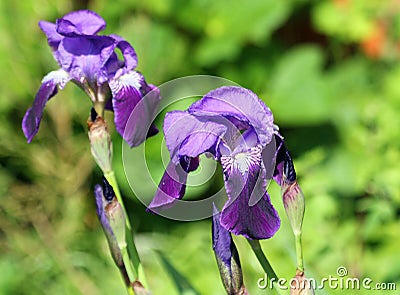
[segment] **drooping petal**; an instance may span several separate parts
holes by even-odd
[[[175,201],[182,198],[184,196],[186,187],[187,176],[190,171],[197,169],[198,163],[198,159],[194,159],[187,157],[183,157],[181,163],[176,164],[170,161],[159,184],[157,191],[152,201],[148,207],[148,210],[155,212],[161,209],[166,209],[172,206]],[[190,162],[195,161],[192,163]]]
[[[113,98],[112,100],[114,113],[114,119],[117,131],[121,134],[126,142],[132,147],[139,145],[145,140],[148,134],[153,134],[156,132],[155,127],[151,125],[160,99],[159,90],[155,87],[151,88],[151,91],[143,97],[142,88],[145,83],[144,78],[139,72],[132,71],[123,75],[117,79],[113,79],[109,83]]]
[[[99,15],[92,11],[86,10],[80,10],[78,11],[74,11],[65,15],[63,18],[57,19],[56,24],[57,28],[57,32],[65,36],[71,37],[81,35],[95,35],[106,27],[106,23]]]
[[[185,155],[193,158],[211,149],[220,139],[225,132],[227,127],[220,123],[202,118],[195,117],[186,112],[180,111],[173,111],[166,114],[163,127],[166,140],[166,144],[171,156],[171,160],[176,163],[181,155]]]
[[[262,154],[261,146],[256,146],[246,153],[242,153],[231,156],[221,156],[221,162],[225,177],[225,187],[229,198],[221,213],[221,224],[228,230],[237,235],[242,235],[251,239],[266,239],[272,237],[279,228],[280,224],[280,220],[278,215],[271,203],[266,189],[265,168],[261,160]]]
[[[52,97],[57,93],[57,84],[61,90],[70,79],[69,75],[63,70],[59,70],[51,72],[43,78],[41,87],[40,88],[31,107],[27,111],[23,119],[22,123],[22,127],[24,134],[27,139],[28,143],[32,141],[33,137],[35,136],[38,131],[41,120],[43,113],[44,108],[48,100]]]
[[[221,116],[234,118],[243,124],[243,122],[248,124],[253,127],[256,132],[260,142],[263,146],[270,142],[273,134],[273,116],[270,110],[252,91],[240,87],[230,86],[225,86],[209,92],[200,100],[191,105],[188,111],[192,114],[198,116]],[[240,123],[236,122],[235,125]]]
[[[129,45],[131,44],[121,37],[116,35],[110,35],[110,37],[114,38],[116,42],[116,47],[121,50],[124,59],[124,63],[123,68],[120,68],[118,72],[116,74],[116,78],[136,68],[138,62],[136,53],[134,49],[131,45]]]
[[[57,33],[56,29],[56,25],[52,23],[45,21],[40,21],[39,24],[40,29],[45,33],[49,44],[53,51],[55,51],[57,50],[60,43],[63,38],[63,36]]]

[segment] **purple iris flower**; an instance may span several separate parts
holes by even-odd
[[[222,209],[220,216],[220,223],[224,228],[237,235],[241,235],[253,239],[266,239],[273,236],[280,226],[280,220],[276,210],[272,205],[266,189],[268,181],[273,178],[278,181],[282,172],[282,162],[276,167],[277,155],[281,153],[283,140],[273,122],[273,115],[269,108],[251,91],[240,87],[229,86],[219,88],[208,93],[200,100],[192,104],[187,111],[175,111],[167,113],[164,122],[164,131],[167,148],[169,149],[171,160],[162,178],[155,196],[148,209],[154,212],[173,205],[176,200],[182,198],[185,192],[185,186],[188,173],[197,169],[199,162],[199,155],[204,154],[211,156],[221,164],[224,174],[225,188],[228,196],[228,200]]]
[[[23,118],[22,129],[29,143],[38,131],[44,108],[47,101],[57,93],[58,88],[63,89],[67,82],[72,81],[84,90],[92,101],[97,112],[102,115],[104,108],[113,110],[116,129],[130,146],[136,146],[145,140],[146,136],[154,135],[158,130],[152,125],[149,131],[143,127],[151,125],[146,123],[152,117],[160,98],[158,89],[151,84],[147,84],[142,74],[134,70],[137,65],[137,58],[134,48],[124,39],[115,35],[96,35],[105,28],[106,24],[102,18],[94,12],[86,10],[72,12],[57,20],[55,24],[44,21],[39,21],[39,26],[46,36],[60,69],[49,73],[43,78],[42,83],[31,108],[30,107]],[[130,115],[136,106],[141,107],[134,118],[127,123]],[[119,59],[116,52],[117,48],[122,54],[123,60]],[[144,103],[142,99],[149,92]],[[112,97],[109,101],[110,92]]]

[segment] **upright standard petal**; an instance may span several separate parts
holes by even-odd
[[[105,66],[111,57],[115,55],[114,51],[116,44],[113,38],[105,36],[92,36],[88,37],[65,37],[60,44],[58,50],[55,54],[58,62],[63,69],[71,74],[72,78],[77,81],[82,83],[83,79],[87,80],[89,83],[100,84],[108,79],[108,70]]]
[[[64,17],[59,19],[56,21],[57,31],[60,34],[71,37],[71,36],[84,35],[95,35],[106,27],[106,23],[99,15],[92,11],[86,10],[80,10],[78,11],[74,11],[65,15]]]
[[[24,134],[27,140],[29,144],[38,131],[41,120],[43,113],[44,108],[48,100],[52,97],[57,93],[57,84],[61,90],[70,79],[69,75],[63,70],[59,70],[51,72],[43,78],[41,87],[36,95],[35,99],[32,106],[27,111],[23,119],[22,123],[22,127]]]
[[[143,88],[146,88],[146,84],[143,76],[134,70],[123,75],[117,79],[110,80],[109,84],[113,97],[112,101],[114,113],[114,119],[117,131],[121,134],[126,142],[132,147],[140,145],[146,138],[149,133],[154,133],[154,127],[152,127],[152,122],[160,99],[159,90],[154,86],[149,93],[142,93]]]
[[[251,239],[266,239],[273,236],[280,226],[280,220],[278,215],[271,203],[266,188],[265,169],[261,160],[261,155],[262,151],[260,146],[256,146],[246,153],[241,153],[231,156],[221,156],[221,162],[225,177],[225,187],[229,198],[221,213],[221,224],[228,230],[237,235],[242,235]]]
[[[57,50],[60,43],[63,38],[63,36],[56,32],[56,25],[52,23],[45,21],[40,21],[39,24],[40,29],[45,33],[49,44],[53,51],[55,51]]]
[[[254,128],[261,144],[265,145],[270,142],[273,135],[273,115],[269,108],[251,91],[244,88],[232,86],[225,86],[209,92],[200,100],[191,105],[188,111],[192,114],[199,116],[221,116],[229,118],[230,117],[241,122],[247,123]]]

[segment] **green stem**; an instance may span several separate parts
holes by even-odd
[[[295,234],[296,253],[297,261],[297,269],[302,272],[304,272],[303,257],[302,250],[301,233],[301,232]]]
[[[276,285],[278,281],[278,278],[275,272],[264,253],[261,247],[259,240],[252,240],[248,239],[248,241],[260,264],[267,275],[270,282],[272,281],[276,288],[274,288],[275,292],[280,295],[281,294],[283,294],[280,288]]]
[[[110,171],[104,174],[104,175],[107,180],[113,188],[116,196],[119,202],[124,210],[126,214],[126,241],[127,243],[125,248],[121,250],[126,269],[128,274],[131,281],[132,282],[139,279],[139,274],[141,278],[141,282],[145,285],[146,280],[143,271],[138,253],[134,242],[134,238],[132,229],[129,217],[125,208],[121,194],[116,180],[114,171]]]

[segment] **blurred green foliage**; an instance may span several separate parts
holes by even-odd
[[[47,105],[39,133],[31,144],[27,145],[20,128],[21,120],[39,87],[41,78],[49,71],[57,68],[43,34],[36,25],[39,20],[53,21],[71,10],[87,7],[99,13],[108,23],[106,33],[118,33],[132,43],[139,57],[139,67],[149,82],[157,85],[177,77],[194,74],[208,74],[228,78],[254,91],[269,105],[293,155],[301,186],[306,196],[306,212],[303,237],[307,276],[318,279],[336,275],[337,266],[346,266],[350,277],[370,278],[375,282],[395,282],[400,289],[400,180],[400,6],[398,1],[326,0],[274,0],[228,1],[222,0],[74,1],[27,0],[0,2],[0,119],[0,294],[123,294],[121,279],[114,267],[95,213],[92,188],[101,176],[90,155],[85,126],[91,104],[82,91],[70,84]],[[115,163],[135,228],[138,246],[153,294],[178,294],[173,280],[155,251],[160,250],[177,270],[202,294],[224,294],[211,248],[209,220],[189,223],[175,222],[145,213],[143,205],[136,200],[126,182],[121,161],[121,139],[114,133]],[[282,217],[282,229],[271,239],[261,243],[280,277],[290,279],[295,273],[294,241],[280,199],[278,185],[270,184],[272,201]],[[243,265],[245,282],[251,294],[266,294],[257,288],[257,280],[264,275],[244,238],[235,237]],[[148,159],[160,159],[162,138],[160,134],[145,144]],[[219,174],[214,181],[188,197],[196,198],[222,187]],[[326,288],[316,294],[365,294],[363,290],[333,290]],[[151,164],[156,178],[162,174],[162,163],[154,160]],[[156,123],[162,127],[162,117]]]

